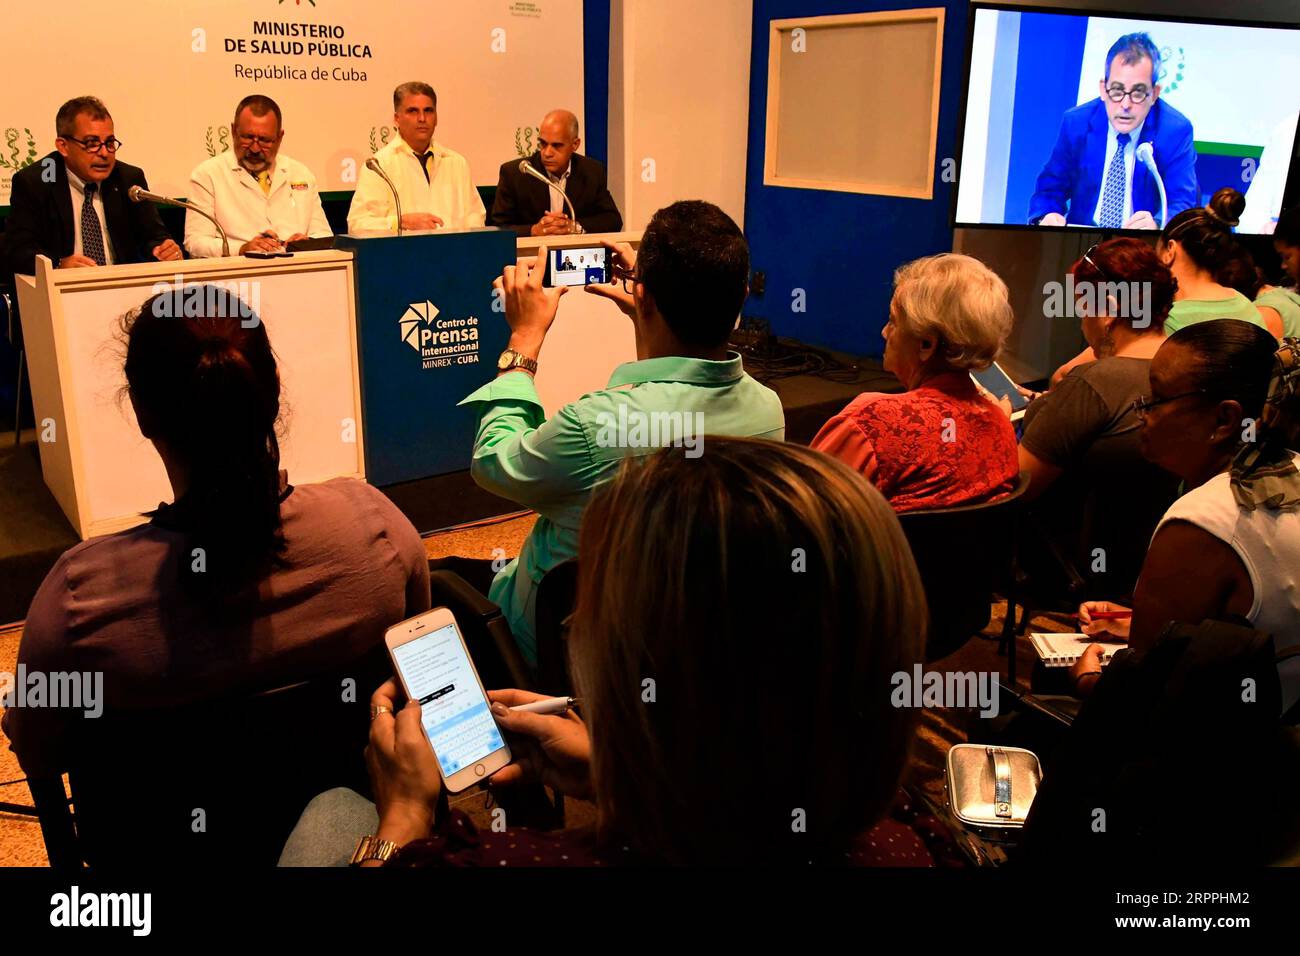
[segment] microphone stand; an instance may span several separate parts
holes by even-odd
[[[536,170],[527,160],[522,160],[519,167],[521,171],[544,183],[552,190],[559,194],[568,207],[572,221],[576,227],[578,223],[575,209],[566,192],[544,175]]]
[[[387,185],[393,197],[397,218],[397,236],[403,235],[402,215],[399,196],[394,184],[376,159],[372,158],[365,163],[366,167],[377,174]]]
[[[185,209],[196,213],[210,221],[216,229],[222,241],[222,257],[230,257],[228,238],[225,231],[217,220],[210,214],[194,205],[189,201],[148,193],[138,186],[133,186],[128,192],[129,199],[136,202],[152,201]]]

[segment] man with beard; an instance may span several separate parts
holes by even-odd
[[[306,166],[279,151],[285,134],[280,108],[271,98],[255,94],[246,97],[238,104],[232,124],[233,149],[201,163],[192,173],[189,199],[196,207],[215,217],[226,232],[232,252],[281,252],[290,241],[333,236],[317,190],[316,179]],[[191,211],[186,215],[185,246],[193,257],[221,256],[221,237],[208,219]]]

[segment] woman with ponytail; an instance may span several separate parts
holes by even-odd
[[[1250,299],[1235,288],[1248,271],[1253,279],[1254,263],[1232,233],[1245,206],[1244,196],[1234,189],[1224,188],[1216,192],[1208,206],[1184,211],[1171,219],[1157,241],[1157,253],[1179,282],[1174,304],[1165,324],[1166,335],[1170,335],[1191,324],[1219,319],[1239,319],[1267,329],[1263,315]]]
[[[174,494],[138,527],[81,543],[62,555],[33,599],[17,657],[30,671],[102,671],[104,706],[140,709],[221,697],[239,688],[259,689],[303,680],[345,665],[380,644],[388,625],[429,608],[427,557],[417,531],[384,495],[365,483],[347,478],[294,487],[280,466],[281,385],[264,323],[238,297],[218,287],[203,288],[203,315],[180,315],[171,291],[155,296],[124,318],[127,392],[142,433],[158,450]],[[26,772],[39,775],[62,772],[68,740],[81,713],[54,708],[14,708],[6,712],[5,729]]]

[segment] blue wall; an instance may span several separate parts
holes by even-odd
[[[768,320],[777,334],[855,354],[879,356],[884,353],[881,332],[887,319],[894,268],[912,258],[952,249],[950,207],[953,185],[940,180],[943,158],[954,157],[966,40],[967,8],[966,0],[946,0],[934,198],[930,201],[850,193],[763,186],[769,22],[774,19],[910,8],[916,4],[870,0],[754,0],[745,228],[751,246],[752,268],[766,273],[766,290],[762,296],[751,295],[744,314]],[[806,290],[806,312],[792,312],[792,289]]]

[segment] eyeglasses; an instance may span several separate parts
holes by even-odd
[[[89,153],[97,153],[103,150],[114,153],[123,145],[121,141],[115,137],[111,137],[106,140],[101,140],[97,138],[91,138],[80,140],[70,136],[60,137],[76,144]]]
[[[267,150],[275,146],[277,141],[276,139],[267,138],[254,135],[237,134],[237,139],[241,146],[248,148],[256,142],[262,149]]]
[[[1113,103],[1121,103],[1126,96],[1130,97],[1132,104],[1141,104],[1151,95],[1151,91],[1144,85],[1139,85],[1130,90],[1126,90],[1122,85],[1115,85],[1107,88],[1106,95]]]
[[[621,281],[623,290],[626,294],[633,295],[635,290],[629,286],[629,282],[633,285],[639,281],[634,270],[629,270],[612,263],[609,270],[612,277],[611,282],[617,281]]]
[[[1105,280],[1109,281],[1110,277],[1091,257],[1093,252],[1097,249],[1100,243],[1096,243],[1089,248],[1082,256],[1081,261],[1086,262],[1094,268]]]
[[[1139,417],[1144,417],[1152,409],[1163,404],[1191,396],[1208,394],[1208,390],[1203,388],[1156,400],[1148,396],[1139,397],[1133,403],[1132,408]]]

